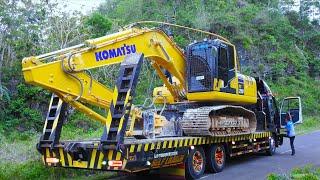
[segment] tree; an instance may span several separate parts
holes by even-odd
[[[95,38],[103,36],[107,34],[107,33],[111,28],[112,24],[110,20],[104,15],[98,12],[94,12],[84,20],[84,24],[88,30],[89,36],[91,38]]]

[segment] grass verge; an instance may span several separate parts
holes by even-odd
[[[315,167],[312,165],[307,165],[307,166],[300,168],[294,168],[290,173],[286,174],[278,174],[272,173],[268,175],[267,179],[270,180],[319,180],[320,178],[320,169],[319,167]]]
[[[40,160],[33,160],[31,161],[26,161],[23,163],[8,163],[10,162],[0,164],[0,179],[4,180],[19,179],[27,180],[40,179],[77,179],[94,179],[96,180],[101,179],[105,179],[109,178],[115,174],[113,173],[99,171],[85,170],[70,169],[64,168],[48,168],[44,166]]]
[[[21,180],[46,179],[94,179],[92,180],[106,179],[116,175],[115,173],[99,171],[59,168],[47,167],[43,165],[40,154],[36,151],[36,144],[40,136],[40,133],[31,132],[17,133],[19,132],[14,132],[9,135],[4,135],[0,133],[0,180],[23,179]],[[64,126],[62,132],[63,139],[86,139],[99,138],[103,132],[100,129],[89,127],[84,130],[80,128],[69,123]]]
[[[320,130],[320,118],[319,118],[312,116],[311,117],[307,117],[304,119],[302,124],[296,125],[296,128],[295,129],[297,134],[299,135],[308,133],[316,130]]]

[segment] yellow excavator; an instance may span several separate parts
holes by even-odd
[[[161,29],[141,27],[142,24],[160,22],[139,22],[130,25],[118,32],[98,38],[87,40],[82,44],[42,55],[24,58],[22,63],[24,79],[27,83],[42,87],[53,93],[43,132],[37,149],[44,155],[44,162],[48,165],[78,167],[84,167],[96,169],[104,165],[117,167],[118,161],[110,161],[113,159],[130,158],[125,149],[132,139],[150,141],[168,138],[199,137],[222,138],[243,135],[249,135],[256,132],[270,132],[277,145],[281,143],[279,134],[282,125],[281,117],[270,89],[264,81],[259,78],[250,77],[240,73],[240,66],[235,46],[227,39],[216,34],[200,30],[167,23],[160,23],[163,25],[186,29],[207,35],[207,39],[192,42],[186,47],[182,49],[174,42],[173,37]],[[62,113],[66,108],[67,104],[84,113],[94,120],[101,122],[104,130],[100,140],[92,142],[96,154],[110,150],[117,152],[115,157],[105,154],[104,158],[108,157],[108,163],[102,159],[97,158],[98,165],[90,159],[92,151],[85,153],[88,143],[79,142],[75,143],[63,143],[59,142],[63,119]],[[146,82],[138,82],[139,73],[143,63],[149,63],[163,82],[163,86],[154,88],[153,95],[153,102],[157,108],[146,107],[132,104],[137,84]],[[107,87],[94,79],[90,70],[116,64],[120,64],[118,77],[114,87]],[[93,110],[92,105],[107,110],[107,115],[103,115]],[[294,122],[301,122],[301,111],[292,110],[297,118]],[[62,163],[62,155],[66,156],[66,162]],[[133,152],[137,149],[129,149],[128,152]],[[122,160],[120,167],[125,168]],[[162,156],[154,154],[154,158]]]

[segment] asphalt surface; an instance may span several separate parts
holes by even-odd
[[[226,167],[221,173],[213,174],[205,174],[200,180],[227,180],[231,179],[240,180],[256,179],[254,180],[265,179],[270,173],[274,173],[283,174],[287,173],[293,168],[298,167],[302,167],[308,164],[312,164],[316,166],[320,167],[320,131],[298,136],[296,136],[295,141],[296,156],[291,156],[291,151],[288,137],[284,139],[284,143],[281,147],[277,148],[276,153],[272,156],[267,156],[261,153],[257,154],[253,154],[241,156],[234,158],[229,159],[226,163]],[[161,179],[165,179],[156,174],[152,174],[144,177],[126,176],[119,177],[114,179],[128,180],[135,179],[146,179],[150,180]]]
[[[312,133],[300,136],[296,136],[294,144],[295,144],[296,153],[295,156],[291,156],[291,151],[288,137],[284,139],[284,143],[281,147],[277,148],[276,153],[272,156],[266,156],[262,154],[257,154],[242,156],[232,159],[228,161],[225,168],[223,172],[215,174],[204,175],[201,179],[207,179],[205,180],[214,179],[218,180],[223,179],[235,179],[239,180],[258,179],[266,179],[267,175],[273,172],[275,173],[282,174],[288,173],[291,169],[297,167],[301,167],[308,164],[312,164],[316,166],[320,166],[320,130]]]

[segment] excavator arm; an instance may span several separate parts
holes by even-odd
[[[108,109],[113,97],[113,91],[104,85],[93,79],[89,70],[100,67],[121,63],[127,55],[135,53],[142,53],[147,60],[149,60],[175,101],[181,100],[181,96],[185,91],[185,61],[183,53],[177,45],[163,32],[157,29],[148,29],[130,28],[120,32],[95,39],[88,40],[83,44],[46,54],[24,58],[22,62],[23,72],[26,82],[35,85],[40,86],[53,92],[66,102],[70,104],[91,117],[103,123],[106,123],[106,118],[96,113],[82,103],[85,103]],[[169,82],[165,74],[164,70],[168,71],[177,81],[173,83]]]

